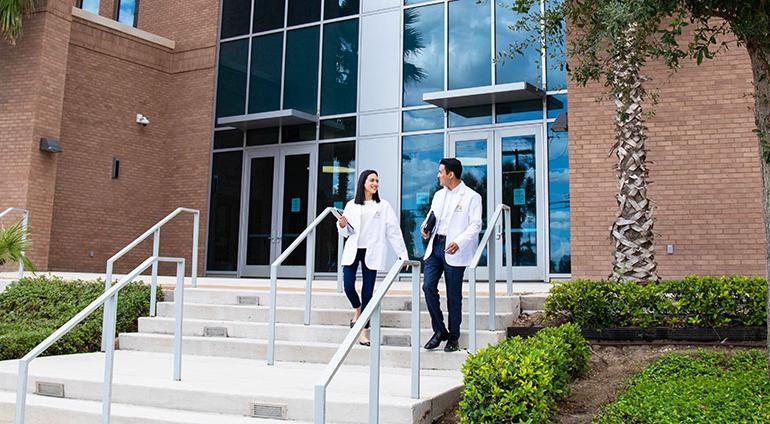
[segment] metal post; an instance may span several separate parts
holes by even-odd
[[[513,264],[511,238],[511,212],[509,208],[508,210],[504,210],[505,226],[505,242],[506,246],[505,250],[506,264],[507,295],[508,296],[513,296]]]
[[[110,308],[111,307],[110,302],[105,302],[103,309],[102,339],[101,346],[101,351],[104,352],[106,351],[107,328],[108,322],[108,318],[111,313]],[[105,279],[105,291],[110,290],[112,283],[113,263],[108,261],[107,263]]]
[[[24,424],[25,418],[25,411],[27,390],[28,370],[29,363],[23,359],[19,361],[19,368],[17,380],[17,397],[16,401],[15,424]]]
[[[420,294],[420,267],[415,265],[412,269],[412,294],[411,329],[411,368],[412,373],[411,380],[411,399],[420,399],[420,347],[421,343],[420,336],[420,315],[421,311]]]
[[[379,421],[379,388],[380,366],[380,355],[381,339],[380,335],[381,311],[381,304],[378,303],[373,312],[371,320],[370,349],[370,376],[369,399],[369,424],[377,424]]]
[[[498,236],[490,239],[488,243],[488,283],[489,287],[488,300],[488,328],[490,331],[494,331],[496,326],[495,319],[496,279],[496,269],[497,260],[496,251]],[[491,225],[498,226],[497,220]]]
[[[305,298],[304,325],[310,325],[311,321],[312,297],[312,288],[314,269],[315,234],[316,232],[314,227],[306,239],[306,275]]]
[[[174,345],[174,361],[173,378],[176,382],[181,380],[182,343],[183,323],[184,291],[185,262],[182,258],[177,264],[177,280],[174,294],[175,308],[175,314],[176,320],[175,324]]]
[[[469,300],[469,349],[470,353],[476,353],[476,268],[474,267],[470,269],[469,282],[470,299]]]
[[[197,288],[197,278],[198,256],[198,241],[200,222],[200,211],[196,210],[194,214],[193,237],[191,272],[191,282],[192,288]]]
[[[323,384],[316,384],[314,392],[314,424],[325,424],[326,388]]]
[[[105,306],[109,305],[110,314],[105,314],[108,320],[106,328],[107,333],[105,354],[104,377],[102,397],[102,424],[109,424],[110,420],[111,407],[112,387],[114,356],[115,339],[117,312],[118,293],[117,292],[106,301]]]
[[[22,242],[26,241],[27,237],[28,221],[29,212],[26,210],[23,211],[22,226]],[[22,279],[24,274],[24,264],[23,260],[19,260],[19,270],[18,279]],[[26,257],[26,252],[22,250],[21,255]]]
[[[337,267],[337,291],[342,294],[343,290],[343,274],[342,267],[343,269],[342,261],[342,257],[344,246],[344,238],[342,235],[338,235],[338,244]]]
[[[154,261],[152,265],[151,283],[150,302],[150,316],[152,317],[156,316],[156,305],[158,270],[158,261]],[[155,230],[153,238],[153,257],[159,257],[160,236],[160,227]]]
[[[272,264],[270,268],[270,285],[271,289],[270,296],[269,322],[268,333],[267,362],[268,365],[274,365],[275,343],[276,306],[277,296],[277,276],[278,264]]]

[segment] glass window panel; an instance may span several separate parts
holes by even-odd
[[[137,15],[138,11],[137,8],[137,0],[120,0],[119,3],[117,17],[117,21],[124,24],[131,26],[136,27],[137,23]]]
[[[411,106],[424,104],[422,97],[423,93],[444,90],[444,4],[438,4],[404,10],[403,57],[403,106]]]
[[[316,124],[310,124],[306,124],[282,127],[282,142],[287,143],[316,140]]]
[[[99,14],[99,7],[100,1],[98,0],[82,0],[80,7],[82,9],[90,12],[95,14]]]
[[[268,128],[262,128],[252,129],[247,131],[246,141],[246,145],[250,146],[272,144],[277,144],[279,137],[279,127],[270,127]]]
[[[220,37],[225,38],[248,34],[249,30],[251,10],[251,0],[223,0],[222,7],[222,19]]]
[[[325,0],[324,9],[324,19],[331,19],[346,16],[357,14],[359,13],[359,0]]]
[[[289,0],[288,7],[288,25],[291,26],[303,24],[305,23],[316,22],[320,20],[321,0]]]
[[[268,265],[271,261],[272,223],[273,184],[275,157],[259,157],[251,159],[250,176],[247,244],[246,265]]]
[[[547,66],[546,70],[547,74],[547,90],[567,90],[566,55],[566,34],[559,39],[550,39],[552,36],[547,39],[546,45],[550,47],[547,48],[546,62]],[[545,0],[545,7],[549,9],[553,6],[559,5],[560,0]],[[562,21],[562,29],[567,25]]]
[[[281,73],[282,63],[283,33],[279,33],[252,38],[249,96],[249,113],[256,113],[276,110],[280,109]]]
[[[253,31],[254,33],[276,29],[284,27],[284,16],[285,0],[255,0],[253,18]]]
[[[290,245],[308,225],[308,204],[310,163],[308,154],[286,155],[283,168],[284,176],[283,196],[282,238],[281,251],[285,251]],[[289,265],[306,265],[306,251],[307,241],[300,244],[288,257],[283,264]]]
[[[450,128],[455,127],[490,124],[492,123],[492,109],[491,105],[483,105],[481,106],[474,106],[451,109],[449,110],[448,121]]]
[[[500,84],[525,81],[538,87],[542,86],[542,77],[541,66],[542,62],[540,44],[536,43],[529,46],[523,53],[518,54],[514,53],[511,57],[501,58],[496,64],[496,83]],[[510,28],[520,19],[520,14],[514,12],[508,2],[496,3],[496,45],[497,51],[507,51],[512,43],[521,43],[531,35],[519,31],[515,31]],[[539,1],[534,7],[539,13]],[[536,34],[539,38],[539,27]]]
[[[458,0],[448,3],[448,89],[458,89],[472,87],[487,86],[491,84],[492,61],[491,44],[491,11],[488,2],[480,2],[476,0]]]
[[[207,264],[207,270],[214,271],[236,271],[237,267],[240,208],[242,159],[242,151],[214,153],[212,164],[210,203],[208,231]]]
[[[561,95],[549,96],[547,98],[547,118],[555,118],[562,112],[567,112],[568,101],[566,93]]]
[[[297,109],[315,115],[317,110],[318,64],[319,26],[289,31],[287,35],[285,76],[284,80],[284,109]]]
[[[510,103],[496,104],[496,122],[500,123],[532,120],[543,119],[543,102],[539,99],[523,101]]]
[[[246,90],[247,64],[248,58],[248,40],[243,39],[220,44],[220,50],[216,108],[216,117],[239,115],[243,115],[245,110]]]
[[[329,115],[356,112],[357,96],[358,39],[358,18],[329,24],[324,26],[321,108],[321,115]]]
[[[568,144],[568,132],[553,132],[549,123],[548,130],[548,152],[549,170],[548,174],[549,194],[549,225],[550,273],[571,273],[571,247],[570,214],[569,167]]]
[[[511,234],[513,266],[537,266],[537,216],[535,144],[535,135],[527,135],[525,136],[502,137],[502,166],[503,202],[511,208]]]
[[[488,172],[487,155],[487,138],[467,140],[458,140],[455,144],[455,155],[457,159],[461,161],[463,167],[461,180],[470,188],[479,193],[482,199],[482,205],[483,211],[486,211],[487,199],[487,176]],[[486,213],[482,213],[482,227],[479,234],[479,240],[486,230],[487,221],[487,217]],[[487,266],[487,253],[484,252],[478,265],[483,266]]]
[[[432,108],[428,109],[423,109],[407,111],[403,111],[403,121],[402,125],[405,132],[414,131],[436,129],[440,129],[444,127],[444,113],[443,109],[437,108]]]
[[[318,192],[317,211],[318,215],[328,206],[343,208],[347,201],[354,197],[356,180],[355,157],[355,141],[336,143],[319,144]],[[337,246],[338,238],[335,226],[325,224],[316,228],[316,271],[323,272],[336,272],[337,266]]]
[[[434,1],[432,0],[404,0],[404,4],[407,5],[423,3],[431,1]]]
[[[427,243],[421,236],[419,227],[430,209],[431,200],[435,192],[441,188],[438,182],[437,175],[438,165],[444,154],[444,133],[407,136],[402,138],[401,213],[401,225],[406,245],[411,257],[422,258],[424,254]]]
[[[342,118],[323,120],[320,124],[320,139],[329,139],[349,137],[355,137],[356,133],[356,117],[349,117],[347,118]]]
[[[232,130],[216,131],[214,134],[214,149],[218,149],[233,148],[243,147],[243,135],[242,131],[236,129]]]

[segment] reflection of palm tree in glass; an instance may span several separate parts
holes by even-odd
[[[410,82],[420,82],[428,76],[423,69],[408,61],[408,57],[413,57],[420,53],[425,47],[423,36],[417,29],[417,23],[420,19],[416,9],[406,9],[404,12],[404,43],[403,54],[404,58],[403,67],[403,75],[404,85]]]

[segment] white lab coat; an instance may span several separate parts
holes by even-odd
[[[390,244],[400,259],[408,259],[408,254],[398,220],[394,211],[387,200],[381,199],[380,203],[376,203],[377,210],[364,230],[366,234],[359,234],[361,227],[361,217],[363,205],[358,205],[351,199],[345,206],[343,214],[351,224],[342,229],[337,222],[338,233],[347,238],[343,251],[342,260],[342,265],[351,265],[355,260],[357,253],[359,237],[366,237],[369,243],[366,249],[365,263],[368,268],[374,270],[386,270],[386,263],[387,251],[386,240]],[[351,225],[355,231],[350,230]]]
[[[445,254],[446,263],[452,266],[466,267],[471,265],[472,258],[478,246],[480,232],[482,224],[482,207],[481,196],[461,182],[454,190],[458,190],[458,196],[454,196],[446,206],[452,212],[449,219],[446,243],[447,247],[451,242],[456,242],[459,248],[454,254]],[[449,191],[446,187],[434,194],[431,205],[431,209],[436,217],[437,221],[430,238],[424,258],[426,261],[431,255],[435,234],[444,209],[444,201]],[[421,227],[425,225],[427,216]]]

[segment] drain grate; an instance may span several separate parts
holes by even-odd
[[[259,305],[259,298],[256,296],[237,296],[237,303],[240,305]]]
[[[250,416],[256,418],[280,419],[284,420],[288,419],[288,406],[285,404],[279,404],[259,402],[252,402],[250,410]]]
[[[404,302],[403,309],[401,310],[407,311],[411,311],[412,309],[412,301],[410,300]]]
[[[60,383],[55,383],[36,381],[36,387],[35,394],[45,396],[63,398],[65,397],[64,390],[64,385]]]
[[[406,335],[385,335],[383,338],[383,344],[389,346],[396,346],[407,347],[411,346],[410,341],[411,337]]]
[[[204,337],[228,337],[228,332],[226,327],[204,327],[203,332]]]

